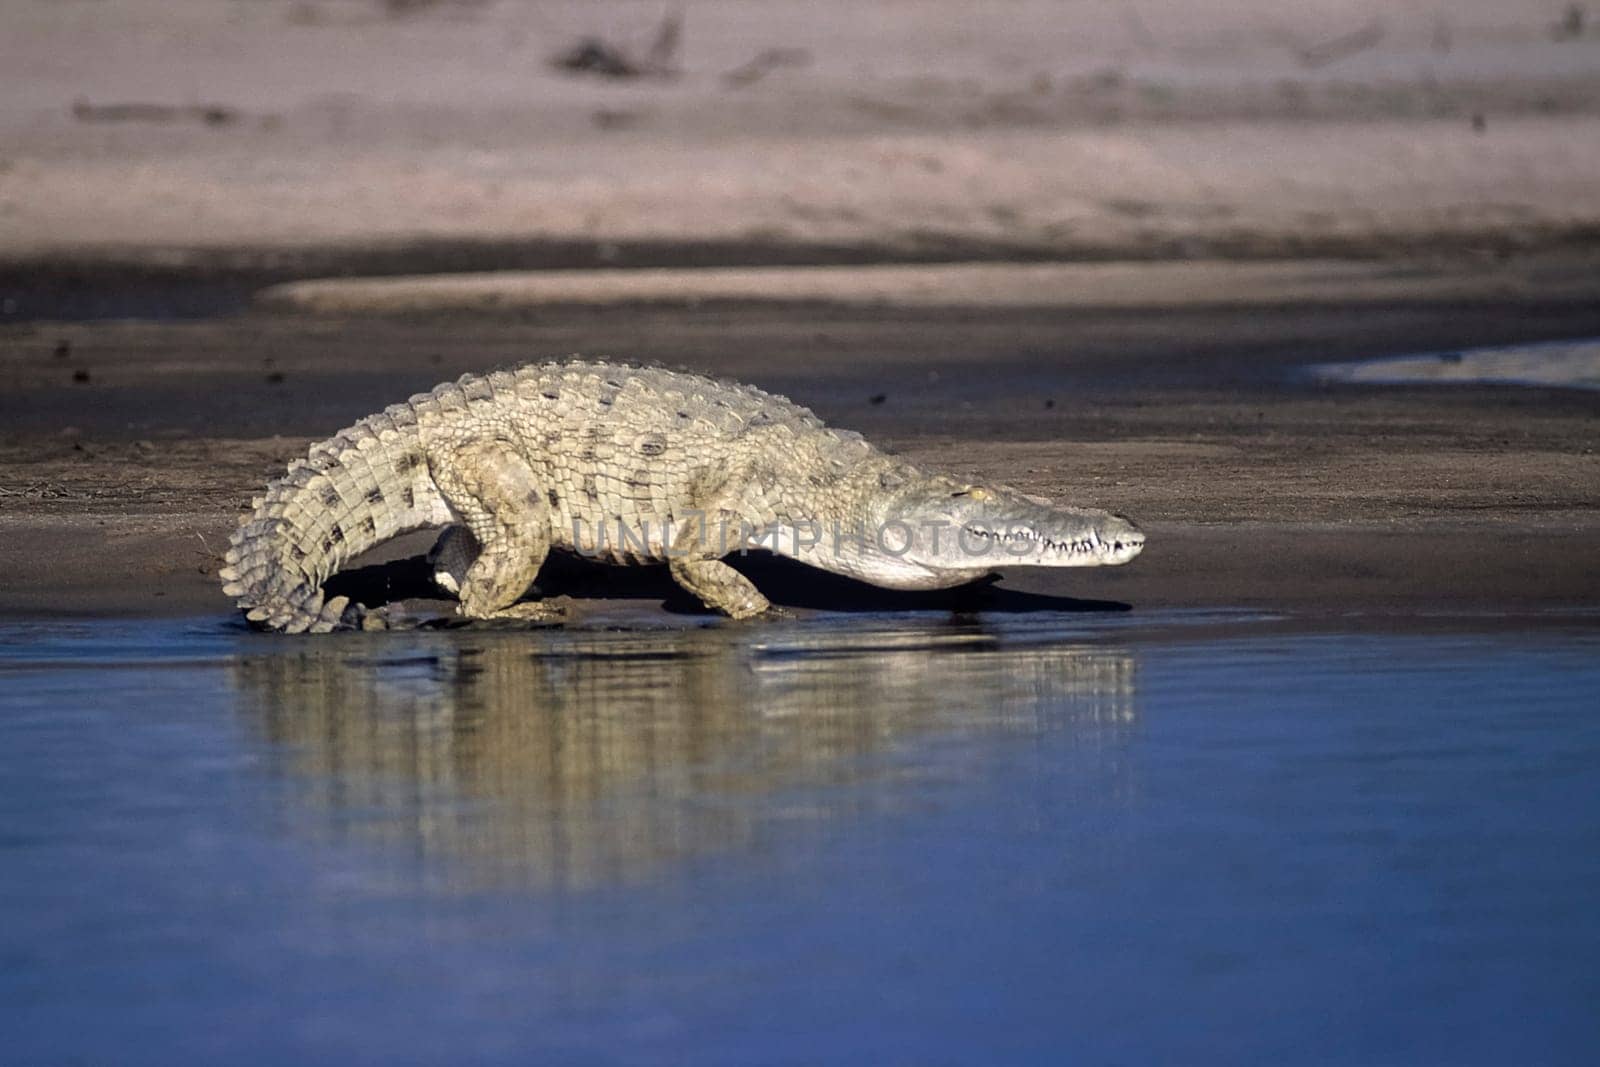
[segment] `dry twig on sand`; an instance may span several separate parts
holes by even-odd
[[[742,65],[726,72],[721,77],[725,85],[737,88],[755,83],[777,69],[787,67],[801,67],[811,64],[812,54],[806,49],[777,47],[764,50]]]
[[[1314,69],[1326,66],[1375,47],[1383,41],[1386,31],[1381,21],[1375,20],[1359,29],[1309,45],[1299,44],[1291,41],[1290,46],[1302,66],[1310,69]]]
[[[599,37],[584,37],[571,48],[552,59],[552,65],[564,71],[620,79],[648,77],[673,77],[679,73],[676,60],[681,44],[683,19],[681,13],[671,13],[662,20],[650,45],[641,57],[637,57],[626,47]]]
[[[79,99],[72,104],[72,114],[79,122],[143,122],[166,123],[181,121],[196,121],[213,126],[228,125],[238,120],[239,114],[234,109],[219,105],[199,105],[177,106],[137,102],[105,104],[94,104],[85,99]]]

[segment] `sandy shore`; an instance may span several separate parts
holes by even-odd
[[[1321,385],[1303,373],[1310,364],[1600,336],[1600,51],[1593,21],[1551,4],[1152,0],[975,4],[689,0],[664,11],[629,2],[508,3],[489,0],[126,0],[117,4],[6,4],[0,48],[0,530],[7,547],[0,613],[227,612],[212,575],[235,511],[309,441],[440,379],[505,363],[583,351],[725,374],[785,393],[922,461],[1129,513],[1151,528],[1151,549],[1126,570],[1008,575],[1007,589],[1141,605],[1255,604],[1330,610],[1593,606],[1600,595],[1600,481],[1595,394],[1554,388]],[[612,76],[555,62],[585,48]]]
[[[920,461],[1131,514],[1151,529],[1151,549],[1131,567],[1103,571],[1013,572],[1003,586],[1024,593],[1161,607],[1249,605],[1309,611],[1527,609],[1600,604],[1599,394],[1572,390],[1474,386],[1394,388],[1317,384],[1300,373],[1310,363],[1600,333],[1600,269],[1535,258],[1500,265],[1521,283],[1460,299],[1275,301],[1209,306],[1163,305],[1156,284],[1145,307],[994,308],[770,303],[584,307],[406,316],[310,316],[266,309],[208,322],[34,323],[1,329],[0,523],[11,569],[0,604],[3,613],[228,613],[212,574],[235,512],[305,444],[397,398],[468,370],[577,351],[671,364],[744,379],[786,393]],[[1553,271],[1590,285],[1552,292],[1529,281]],[[789,583],[790,602],[825,607],[803,584]]]
[[[1409,253],[1436,246],[1530,247],[1600,232],[1599,48],[1590,22],[1564,27],[1563,5],[1320,0],[1316,3],[1008,0],[1000,18],[987,6],[935,0],[863,6],[843,1],[693,0],[673,5],[678,30],[652,62],[664,11],[637,3],[332,0],[124,0],[116,4],[7,4],[0,60],[0,260],[117,255],[160,264],[232,248],[263,258],[308,247],[366,247],[432,241],[579,241],[600,261],[631,265],[629,246],[648,241],[867,246],[903,255],[956,246],[1044,256],[1344,253],[1362,247]],[[552,64],[584,42],[600,41],[638,67],[632,77],[608,77]]]
[[[1032,263],[985,262],[836,266],[506,271],[301,280],[267,287],[256,294],[256,302],[269,308],[325,314],[388,314],[531,311],[552,306],[684,305],[760,301],[877,307],[981,308],[1002,313],[1014,309],[1252,308],[1267,305],[1370,307],[1398,302],[1435,306],[1479,300],[1530,299],[1551,302],[1585,301],[1593,292],[1593,282],[1584,276],[1586,256],[1542,258],[1543,269],[1494,261],[1435,264],[1304,260],[1248,262]]]

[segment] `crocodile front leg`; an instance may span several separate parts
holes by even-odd
[[[737,619],[748,619],[772,612],[772,606],[749,579],[721,560],[723,556],[744,546],[744,532],[764,526],[774,519],[750,472],[739,472],[700,498],[711,501],[696,521],[685,522],[674,536],[669,557],[669,572],[675,581],[711,609]]]
[[[746,577],[720,559],[710,558],[674,558],[668,568],[674,580],[712,610],[719,611],[735,619],[749,619],[765,614],[771,609],[770,603]]]

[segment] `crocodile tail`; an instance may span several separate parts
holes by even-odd
[[[306,458],[298,460],[257,499],[232,536],[220,575],[225,593],[234,598],[250,623],[258,628],[295,633],[360,628],[364,611],[341,596],[325,600],[322,584],[351,559],[394,536],[450,521],[449,511],[433,483],[418,444],[415,414],[408,404],[395,405],[311,447]]]

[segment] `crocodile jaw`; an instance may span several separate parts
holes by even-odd
[[[1142,552],[1145,542],[1144,533],[1126,518],[1102,511],[1086,509],[1050,508],[1045,515],[1023,515],[1002,521],[974,520],[963,524],[963,537],[972,544],[992,546],[1003,560],[1020,565],[1060,567],[1118,565],[1129,562]]]
[[[1011,566],[1072,567],[1119,565],[1131,561],[1142,552],[1146,536],[1129,520],[1102,510],[1064,507],[1005,488],[968,485],[943,475],[919,476],[880,498],[868,511],[858,536],[795,554],[811,564],[884,587],[902,589],[927,589],[953,587]]]

